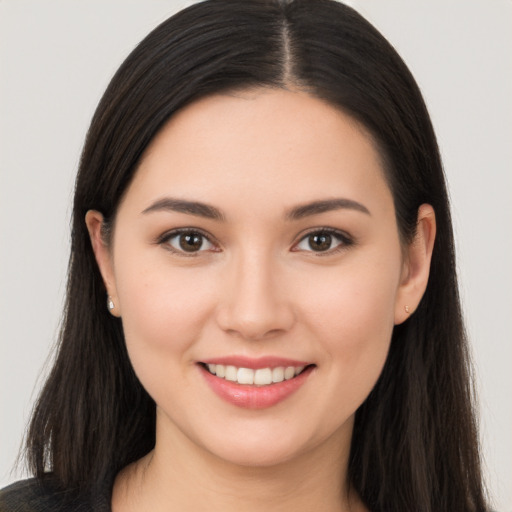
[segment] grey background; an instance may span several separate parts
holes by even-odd
[[[190,2],[170,0],[0,0],[0,487],[24,475],[23,471],[11,471],[35,397],[47,370],[48,354],[55,340],[63,298],[68,251],[68,228],[73,182],[85,133],[94,108],[114,71],[134,45],[161,20]],[[512,512],[512,272],[511,268],[512,238],[512,2],[508,0],[354,0],[350,3],[372,21],[397,48],[415,75],[425,95],[439,139],[451,193],[464,307],[473,350],[481,406],[483,455],[491,494],[499,512]]]

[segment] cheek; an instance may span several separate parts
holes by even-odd
[[[213,283],[205,282],[206,277],[199,270],[187,269],[178,271],[165,264],[136,264],[126,261],[116,277],[124,333],[127,350],[135,373],[146,390],[157,404],[178,403],[180,399],[186,401],[188,390],[193,388],[187,380],[191,372],[186,371],[193,362],[193,350],[201,336],[206,321],[209,316],[213,300],[208,291],[214,289]],[[177,396],[175,390],[180,390]]]
[[[316,330],[316,336],[331,361],[342,366],[344,375],[351,375],[352,383],[358,381],[360,376],[369,375],[376,380],[386,359],[394,324],[394,307],[401,269],[394,259],[392,264],[375,259],[349,266],[336,273],[321,287],[313,288],[316,293],[310,293],[307,300],[308,304],[304,306],[304,316],[309,319],[310,329]]]
[[[198,269],[176,270],[169,266],[158,264],[136,265],[136,261],[126,261],[116,274],[117,290],[121,308],[123,327],[127,345],[130,355],[146,354],[158,357],[170,352],[183,355],[199,337],[205,321],[211,309],[213,300],[210,291],[214,289],[214,285],[205,280],[209,279]]]
[[[310,296],[308,319],[309,323],[308,328],[313,333],[317,345],[322,347],[322,357],[319,361],[319,366],[326,378],[325,392],[324,396],[315,398],[330,414],[325,420],[325,427],[337,428],[355,413],[371,392],[382,372],[388,353],[394,325],[394,309],[392,305],[396,291],[396,280],[390,278],[389,274],[377,272],[368,268],[342,275],[337,279],[333,279],[323,292]]]

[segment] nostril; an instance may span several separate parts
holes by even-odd
[[[271,338],[276,337],[285,332],[285,329],[278,329],[276,328],[267,330],[258,328],[261,326],[253,324],[241,324],[236,328],[230,328],[225,330],[229,335],[251,341],[265,340]]]
[[[292,304],[287,298],[279,296],[281,287],[269,286],[260,283],[253,286],[247,286],[238,285],[235,291],[229,292],[220,300],[216,310],[216,321],[219,327],[228,334],[249,340],[260,340],[275,337],[290,330],[296,321]]]

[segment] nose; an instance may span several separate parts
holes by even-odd
[[[247,340],[262,340],[281,334],[290,330],[295,320],[295,316],[283,275],[279,273],[278,265],[271,262],[269,257],[261,254],[252,253],[238,259],[229,270],[229,274],[222,287],[223,295],[217,310],[217,322],[221,329],[230,334],[236,335]]]

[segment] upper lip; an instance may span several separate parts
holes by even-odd
[[[232,355],[233,356],[218,357],[200,361],[205,364],[219,364],[227,366],[234,366],[240,368],[257,369],[283,367],[298,367],[311,365],[312,363],[307,361],[303,361],[287,358],[272,356],[264,356],[256,358]]]

